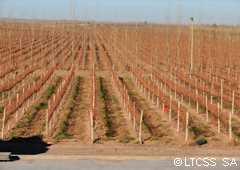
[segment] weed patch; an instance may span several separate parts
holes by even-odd
[[[59,129],[59,133],[56,135],[55,139],[59,140],[72,138],[72,136],[71,134],[67,134],[67,131],[69,127],[69,123],[68,120],[70,119],[72,111],[73,111],[75,106],[74,104],[78,94],[79,94],[79,86],[81,78],[78,76],[76,79],[71,96],[70,98],[71,98],[68,102],[66,109],[65,107],[65,112],[66,112],[62,119],[60,123]]]
[[[42,99],[29,109],[31,110],[27,112],[23,119],[19,122],[14,130],[19,131],[19,132],[24,131],[25,128],[29,126],[31,122],[35,119],[37,114],[40,109],[46,109],[47,107],[47,101],[55,91],[54,90],[56,86],[54,85],[50,85]],[[59,81],[60,78],[58,76],[57,80]],[[37,120],[39,120],[39,117],[37,117]],[[13,132],[13,134],[16,134],[16,132]]]
[[[109,137],[116,133],[115,127],[110,118],[110,115],[114,112],[110,110],[112,109],[111,108],[110,103],[112,100],[109,94],[109,92],[107,88],[103,85],[107,82],[101,77],[98,77],[97,82],[98,87],[97,92],[98,98],[100,103],[103,105],[100,109],[100,117],[101,119],[104,124],[104,132],[107,137]]]

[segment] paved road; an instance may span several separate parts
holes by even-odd
[[[229,170],[240,170],[240,161],[236,161],[237,166],[234,164],[230,165],[231,160],[227,161],[229,165],[225,167],[223,164],[227,165],[227,163],[222,161],[212,161],[216,163],[215,164],[209,161],[204,160],[209,164],[199,161],[198,164],[201,165],[200,167],[196,165],[195,160],[192,167],[191,159],[186,161],[186,165],[190,165],[185,167],[184,160],[182,165],[178,167],[175,165],[173,160],[124,160],[120,161],[116,160],[112,161],[94,160],[75,160],[67,159],[63,160],[59,159],[22,159],[20,160],[15,160],[7,162],[0,162],[0,170],[58,170],[74,170],[78,169],[85,170],[96,170],[100,169],[109,170],[136,170],[165,170]],[[209,166],[203,166],[204,164]],[[215,165],[217,166],[210,166]]]

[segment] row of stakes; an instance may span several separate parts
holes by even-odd
[[[233,89],[232,96],[232,110],[233,111],[229,112],[229,137],[231,141],[232,138],[232,116],[234,113],[234,91]],[[221,108],[222,110],[223,102],[223,84],[224,80],[222,78],[221,81]],[[218,104],[218,133],[220,133],[220,127],[219,110],[219,102]],[[213,84],[211,84],[211,105],[213,102],[213,97],[212,93],[213,89]],[[206,109],[206,118],[207,122],[209,121],[208,118],[208,106]],[[198,101],[196,105],[197,109],[197,113],[198,115],[199,111]],[[215,122],[215,118],[213,115],[213,126],[216,126]],[[198,91],[196,88],[196,94],[198,97]],[[207,94],[206,96],[206,107],[207,105]],[[211,80],[213,78],[215,78],[211,76],[211,74],[210,75]],[[189,84],[189,92],[191,88],[191,87]],[[176,82],[176,74],[175,76],[175,84]],[[195,76],[195,80],[197,83],[197,79]],[[190,98],[189,100],[189,108],[190,106]],[[205,82],[203,81],[202,82],[205,86]],[[176,97],[176,90],[175,92],[175,99]],[[165,85],[165,91],[166,89],[166,83]],[[172,78],[172,73],[171,75],[171,80]],[[179,80],[179,85],[180,83],[180,78]],[[189,75],[190,77],[191,80],[191,75]],[[210,74],[211,72],[211,68],[210,70]],[[166,81],[166,77],[165,75],[165,79]],[[204,93],[203,91],[203,95],[204,97]],[[183,94],[182,97],[183,98]],[[183,101],[183,99],[181,100]],[[161,74],[162,76],[162,73]],[[217,82],[217,79],[216,80]]]
[[[230,141],[232,138],[232,115],[234,112],[234,90],[232,96],[233,97],[232,101],[232,112],[229,112],[229,135]],[[186,142],[188,139],[188,120],[189,114],[190,113],[186,112]],[[143,88],[142,90],[143,85],[140,85],[140,81],[137,81],[137,77],[136,80],[136,84],[140,86],[139,89],[140,87],[142,92],[143,91],[145,95],[145,89]],[[179,132],[179,111],[178,111],[177,128],[177,132]],[[166,115],[168,112],[167,107],[163,105],[163,111]],[[219,114],[218,117],[218,133],[220,133],[220,123]],[[169,122],[171,118],[171,103],[170,101],[169,118]],[[208,123],[208,109],[206,109],[206,117]],[[199,113],[199,109],[198,102],[197,103],[197,114]],[[213,115],[213,126],[215,126],[215,118]],[[157,96],[157,106],[158,108],[158,103],[159,99]],[[150,97],[150,91],[148,94],[148,100]],[[178,104],[178,108],[180,108],[180,101]],[[218,104],[218,114],[219,112],[219,102]],[[198,90],[196,90],[196,94],[198,95]],[[172,99],[172,95],[170,95],[170,100]],[[152,96],[152,103],[154,96],[153,98],[154,93]],[[211,96],[211,104],[212,102],[212,94]],[[152,73],[151,75],[151,79],[153,77]],[[166,83],[165,85],[165,92],[166,90]],[[175,99],[176,97],[176,90],[175,92]],[[206,104],[207,102],[207,95],[206,97]],[[190,105],[190,99],[189,101],[189,107]],[[221,107],[222,105],[222,99],[221,101]],[[166,80],[166,75],[165,78]],[[221,82],[223,82],[222,80]],[[221,89],[223,89],[222,87]],[[183,96],[181,97],[183,98]],[[183,99],[181,100],[183,101]]]
[[[230,111],[229,118],[229,132],[230,140],[232,137],[232,129],[231,118],[233,113],[234,107],[234,92],[233,90],[233,94],[232,111],[232,115]],[[141,112],[140,122],[139,135],[139,142],[142,143],[141,135],[142,133],[142,123],[143,109]],[[91,120],[91,140],[93,141],[93,119],[92,110],[90,114]],[[186,116],[186,142],[188,138],[188,118],[189,113],[187,111]],[[4,134],[5,118],[6,108],[4,108],[3,124],[2,129],[2,140],[4,136]],[[168,113],[167,108],[163,103],[163,111],[166,115]],[[177,128],[177,132],[179,132],[179,113],[178,111]],[[218,133],[220,133],[220,120],[218,117]],[[207,122],[208,120],[208,112],[206,108],[206,112]],[[170,107],[169,118],[169,122],[170,120],[171,113],[171,109]],[[215,117],[213,117],[213,123],[215,126]],[[180,107],[180,103],[178,103],[178,107]],[[206,103],[207,101],[207,95],[206,97]],[[218,104],[218,110],[219,108],[219,102]],[[47,123],[48,125],[48,121],[46,119]],[[157,105],[158,107],[158,103],[157,101]],[[198,107],[197,105],[197,109],[198,111]],[[47,113],[48,115],[48,110]],[[46,130],[47,132],[47,127]],[[171,95],[170,97],[172,97]]]
[[[6,120],[6,108],[4,108],[3,117],[2,131],[1,135],[1,139],[4,140],[4,132],[6,123],[5,118]],[[17,104],[18,106],[19,93],[16,94],[17,100]],[[27,108],[29,108],[30,104],[30,102],[28,99]],[[18,118],[18,111],[16,111],[16,121]],[[25,93],[25,88],[23,88],[23,98]],[[11,104],[11,99],[9,99],[9,107]],[[37,91],[36,98],[38,98],[38,93]],[[33,100],[35,99],[34,94],[33,92]],[[23,114],[25,111],[24,106],[23,108]],[[35,85],[35,81],[33,81],[33,86]],[[43,89],[45,89],[45,83],[43,86]],[[51,77],[51,81],[53,78],[53,74]],[[30,83],[28,87],[29,88],[31,88]],[[23,87],[24,85],[24,79],[23,81]],[[33,73],[31,76],[33,77]],[[38,82],[39,84],[39,79]],[[55,94],[54,97],[55,99]],[[42,79],[42,76],[41,77]]]
[[[94,142],[94,128],[93,115],[93,111],[90,111],[90,125],[91,131],[90,129],[91,133],[91,140],[93,144]],[[140,120],[139,129],[139,142],[140,144],[144,143],[142,141],[142,128],[143,112],[145,111],[141,110]],[[126,105],[125,104],[125,100],[122,98],[120,99],[121,101],[124,100],[124,102],[122,102],[124,106],[124,109]],[[134,128],[135,130],[135,126],[136,124],[134,119],[134,121]],[[94,99],[93,101],[93,106],[94,104]],[[95,87],[93,84],[93,88]],[[125,87],[123,88],[127,91],[125,88]],[[128,111],[130,110],[128,109],[127,109]]]

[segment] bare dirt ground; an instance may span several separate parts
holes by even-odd
[[[162,144],[158,145],[152,144],[128,144],[118,143],[114,141],[110,141],[98,143],[93,144],[89,142],[85,143],[84,142],[73,139],[69,140],[65,140],[52,144],[47,145],[42,143],[38,144],[34,143],[28,144],[24,142],[22,144],[11,142],[13,143],[5,143],[1,142],[0,149],[1,152],[5,152],[10,151],[14,154],[26,154],[30,155],[34,154],[51,155],[82,155],[91,156],[89,155],[98,156],[177,156],[185,156],[192,157],[190,156],[209,157],[240,157],[240,147],[227,147],[213,147],[209,144],[198,146],[193,147],[180,145],[179,146],[175,146],[167,144]]]
[[[225,156],[240,157],[240,147],[212,147],[208,144],[200,146],[195,147],[183,146],[176,146],[161,144],[163,145],[146,144],[140,145],[142,144],[123,144],[110,141],[100,144],[95,144],[87,143],[83,144],[76,142],[62,142],[52,145],[48,148],[49,150],[43,154],[60,155],[100,155],[111,156],[109,155],[116,156],[213,156],[218,157]]]

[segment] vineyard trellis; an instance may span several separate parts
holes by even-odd
[[[2,124],[2,139],[10,138],[10,131],[14,129],[21,119],[26,118],[26,113],[34,103],[40,100],[48,87],[52,84],[53,77],[57,74],[61,75],[63,80],[57,87],[49,99],[44,115],[45,134],[54,137],[60,119],[69,93],[73,85],[74,77],[78,74],[90,77],[88,84],[90,89],[89,108],[86,112],[90,119],[90,130],[91,142],[95,143],[98,138],[94,133],[100,129],[97,121],[99,117],[97,94],[97,78],[100,74],[107,77],[112,85],[113,91],[122,109],[126,113],[132,127],[139,138],[139,143],[143,142],[142,125],[151,127],[151,136],[158,137],[163,134],[158,127],[158,122],[147,109],[140,109],[144,108],[142,103],[138,101],[139,108],[136,104],[136,100],[133,93],[128,86],[125,78],[130,77],[134,87],[139,91],[145,101],[152,101],[159,115],[164,116],[163,111],[166,105],[168,109],[168,124],[176,120],[176,130],[179,134],[182,129],[186,130],[186,139],[192,138],[193,129],[209,125],[212,117],[217,118],[217,130],[212,125],[209,129],[236,137],[240,134],[238,129],[240,101],[238,60],[236,56],[239,52],[239,40],[231,34],[236,30],[226,28],[219,30],[206,27],[199,27],[193,31],[199,31],[193,38],[193,51],[192,55],[198,57],[190,64],[189,60],[189,34],[190,29],[180,25],[176,27],[169,25],[160,27],[153,25],[146,27],[138,23],[136,28],[129,25],[114,24],[114,26],[109,23],[101,24],[94,23],[79,25],[71,22],[70,27],[63,22],[59,23],[54,22],[49,25],[39,24],[36,20],[30,27],[12,23],[16,21],[12,21],[6,26],[1,26],[1,34],[0,51],[1,55],[0,90],[2,100],[0,104],[2,108],[0,115],[3,119]],[[206,122],[202,123],[201,114],[206,114]],[[216,48],[207,48],[206,41],[212,47]],[[229,133],[224,132],[224,127],[228,129]],[[205,62],[207,56],[212,57]],[[121,79],[119,74],[125,75]],[[42,75],[37,77],[36,72]],[[230,41],[224,41],[227,37]],[[220,66],[218,60],[222,60]],[[69,72],[65,76],[63,72]],[[143,129],[143,134],[147,130]],[[191,64],[193,68],[189,69]],[[116,121],[110,117],[113,122]]]

